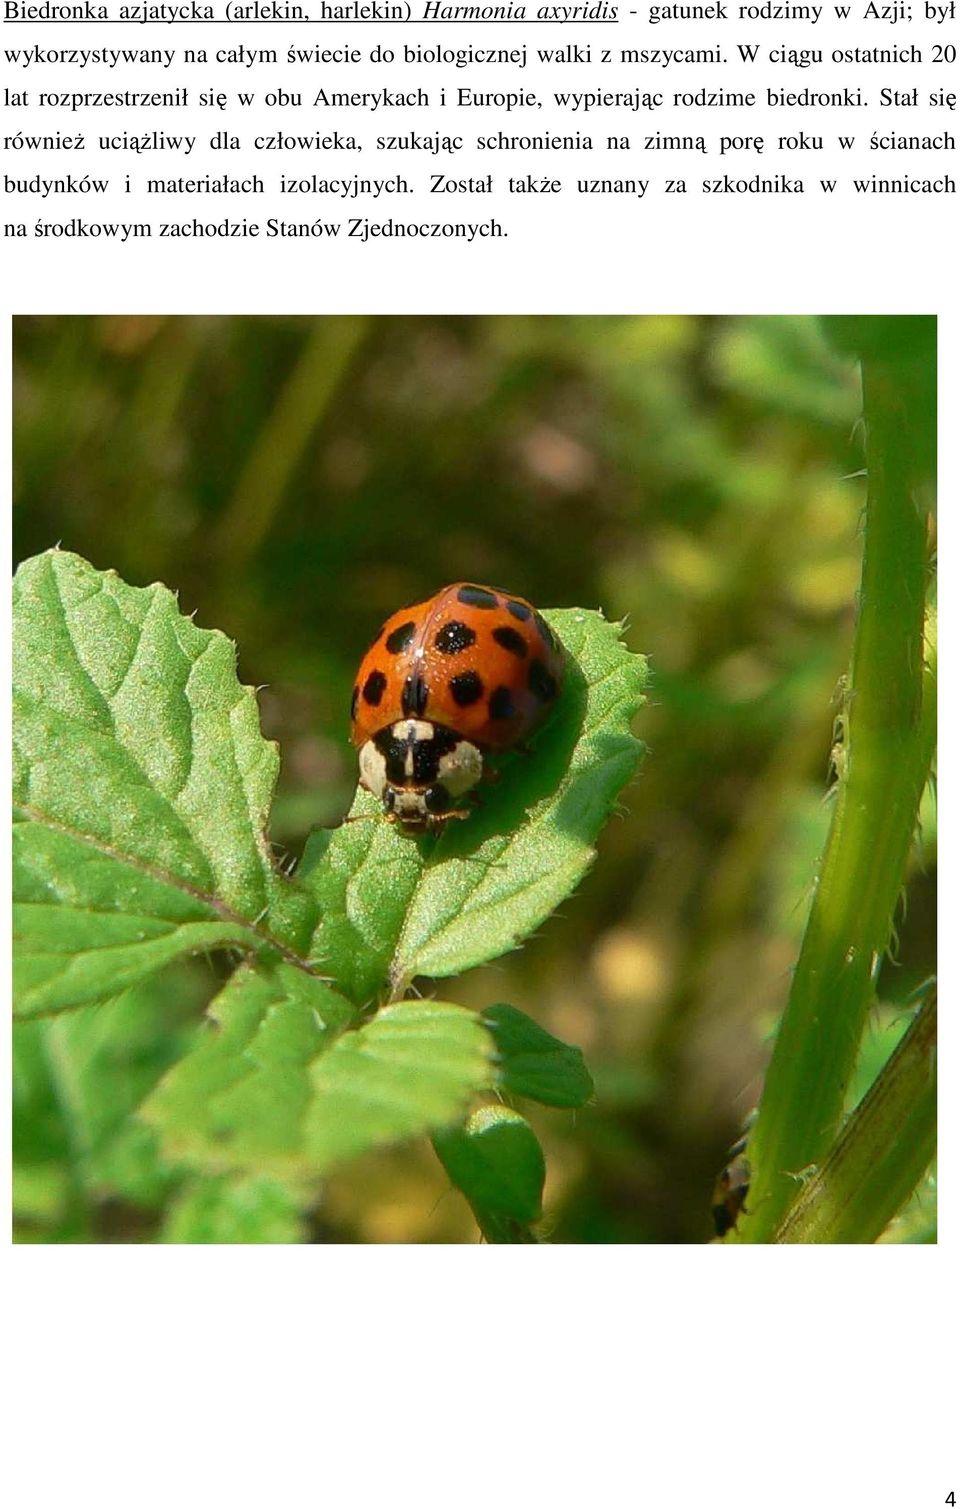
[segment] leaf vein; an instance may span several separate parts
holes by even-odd
[[[262,946],[272,949],[292,965],[313,978],[319,978],[307,961],[257,923],[237,912],[221,899],[158,867],[148,864],[137,856],[130,855],[100,840],[76,830],[34,807],[21,804],[18,809],[28,820],[65,834],[94,851],[128,866],[143,875],[167,885],[208,905],[218,916],[246,931]]]

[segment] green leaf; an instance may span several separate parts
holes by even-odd
[[[492,1042],[476,1015],[460,1007],[432,1001],[408,1001],[383,1009],[369,1024],[347,1031],[354,1009],[327,985],[286,964],[241,967],[213,1003],[195,1047],[172,1070],[143,1107],[143,1116],[160,1132],[169,1154],[202,1168],[224,1171],[249,1167],[286,1174],[317,1175],[371,1147],[429,1133],[461,1117],[474,1094],[492,1085]]]
[[[180,956],[206,949],[248,943],[249,926],[239,922],[232,924],[217,914],[215,907],[131,863],[93,849],[86,840],[30,820],[14,825],[13,850],[15,884],[14,921],[14,991],[16,1016],[24,1019],[85,1005],[122,992]]]
[[[312,1100],[306,1117],[305,1140],[312,1167],[323,1169],[374,1146],[426,1134],[457,1119],[475,1093],[489,1088],[493,1077],[490,1040],[477,1015],[459,1006],[430,1000],[409,1000],[382,1009],[368,1025],[339,1039],[332,1051],[312,1067]]]
[[[235,648],[220,632],[201,630],[179,613],[174,595],[161,585],[137,589],[58,549],[23,563],[14,582],[14,795],[18,813],[15,883],[21,1012],[36,1015],[107,998],[181,954],[227,944],[294,958],[309,938],[316,916],[308,895],[276,870],[265,828],[278,765],[277,747],[261,738],[255,693],[237,682]]]
[[[280,1182],[265,1176],[191,1180],[168,1208],[159,1236],[160,1242],[172,1244],[291,1244],[303,1241],[305,1230],[297,1193]]]
[[[553,1107],[572,1108],[583,1106],[593,1097],[594,1086],[579,1049],[563,1043],[522,1012],[507,1004],[496,1004],[485,1010],[481,1018],[492,1034],[497,1051],[499,1084],[505,1090]]]
[[[382,820],[355,822],[310,838],[301,875],[317,899],[322,914],[310,955],[352,1000],[364,1004],[388,991],[401,995],[415,975],[446,977],[485,962],[519,945],[577,885],[594,859],[593,845],[621,790],[637,770],[643,748],[630,731],[631,720],[644,699],[646,661],[624,648],[617,625],[607,623],[599,613],[570,609],[545,613],[567,650],[568,669],[557,709],[537,740],[533,758],[514,753],[499,783],[484,792],[483,807],[463,823],[449,825],[440,837],[410,838]],[[352,809],[355,816],[377,814],[377,804],[366,793],[359,793]]]
[[[159,1204],[175,1180],[175,1170],[161,1158],[155,1135],[135,1118],[136,1108],[180,1054],[200,1005],[203,980],[185,968],[138,985],[109,1002],[44,1021],[16,1023],[13,1036],[16,1119],[15,1162],[25,1176],[54,1157],[67,1167],[73,1193],[90,1210],[101,1200],[120,1198],[144,1208]]]
[[[434,1136],[434,1147],[452,1181],[466,1197],[486,1238],[491,1241],[502,1242],[525,1240],[522,1229],[540,1218],[545,1170],[544,1156],[534,1133],[523,1117],[504,1106],[486,1106],[474,1112],[463,1126]]]
[[[158,1205],[174,1181],[176,1170],[162,1156],[155,1133],[136,1118],[138,1107],[180,1055],[192,1035],[207,985],[202,973],[183,965],[163,977],[143,982],[112,1001],[36,1024],[44,1034],[46,1056],[55,1082],[58,1102],[67,1124],[75,1169],[91,1199],[118,1196],[142,1206]]]

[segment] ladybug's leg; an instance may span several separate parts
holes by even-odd
[[[473,808],[469,809],[454,809],[437,815],[435,821],[441,825],[445,824],[450,820],[465,820],[473,815]]]

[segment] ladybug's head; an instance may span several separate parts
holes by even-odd
[[[476,746],[447,728],[419,719],[403,719],[382,730],[359,748],[360,784],[382,802],[386,817],[412,831],[425,831],[456,817],[465,817],[469,813],[457,807],[459,800],[481,780],[482,754]]]

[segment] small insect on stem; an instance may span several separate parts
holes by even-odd
[[[711,1202],[711,1208],[717,1237],[721,1239],[737,1226],[740,1215],[746,1212],[746,1200],[749,1192],[751,1172],[749,1162],[745,1155],[747,1140],[745,1135],[730,1148],[728,1156],[729,1160],[717,1179]]]

